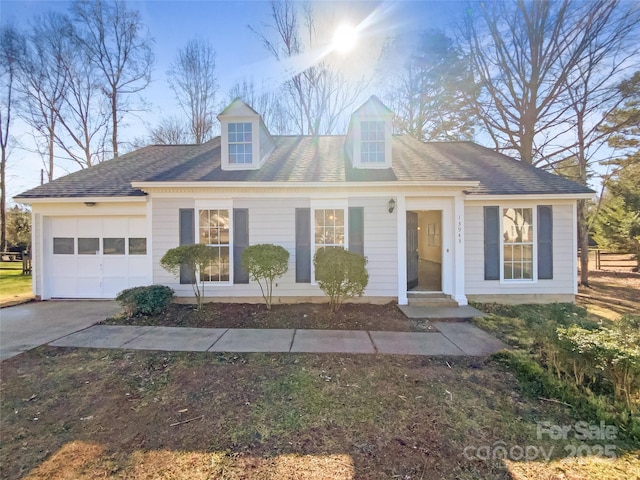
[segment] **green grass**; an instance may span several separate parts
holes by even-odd
[[[557,328],[576,325],[588,330],[596,329],[600,326],[610,328],[617,323],[604,319],[595,320],[584,308],[571,304],[556,303],[541,305],[514,305],[480,304],[474,305],[490,315],[473,320],[477,325],[499,337],[513,346],[513,350],[500,352],[493,356],[494,360],[510,369],[516,377],[525,394],[531,398],[549,398],[569,404],[577,416],[615,424],[623,430],[625,436],[632,440],[640,441],[640,397],[628,407],[614,398],[609,378],[598,376],[597,380],[584,384],[577,384],[566,371],[569,360],[562,358],[570,352],[564,352],[558,342]],[[562,370],[560,374],[554,365],[559,364]]]
[[[29,297],[32,293],[32,279],[31,275],[22,275],[22,262],[0,262],[0,304],[11,301]]]

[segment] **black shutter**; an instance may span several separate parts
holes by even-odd
[[[551,206],[538,206],[537,210],[538,216],[538,234],[537,238],[538,242],[538,279],[553,279],[553,219]]]
[[[233,230],[234,234],[233,239],[233,246],[234,284],[245,284],[249,283],[249,274],[242,266],[242,254],[244,250],[249,244],[249,218],[248,209],[233,209]]]
[[[363,207],[349,207],[348,217],[349,247],[349,251],[364,256],[364,211]]]
[[[194,216],[195,214],[194,209],[179,209],[179,244],[184,245],[195,244],[195,220]],[[191,284],[195,283],[195,275],[192,269],[186,265],[181,265],[180,270],[180,284]]]
[[[500,234],[499,207],[495,206],[484,207],[484,262],[485,280],[500,280]]]
[[[296,251],[296,283],[311,283],[311,239],[310,212],[310,208],[296,208],[295,225]]]

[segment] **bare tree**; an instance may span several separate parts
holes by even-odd
[[[267,51],[288,70],[288,78],[284,81],[283,90],[287,98],[287,113],[292,126],[292,132],[309,135],[330,134],[335,130],[339,121],[346,112],[352,111],[353,106],[369,83],[371,78],[357,81],[348,81],[338,70],[333,68],[326,57],[308,66],[301,68],[294,65],[301,60],[304,54],[319,46],[313,12],[309,4],[304,7],[302,23],[295,2],[288,0],[271,3],[271,23],[261,30],[252,29],[262,41]]]
[[[612,88],[616,78],[634,56],[625,51],[637,20],[637,13],[632,5],[627,12],[622,3],[617,1],[574,2],[564,0],[557,2],[497,2],[472,5],[475,15],[466,17],[463,33],[463,40],[472,62],[474,73],[484,89],[474,106],[497,149],[515,152],[524,163],[551,167],[569,157],[575,158],[580,172],[580,182],[586,186],[588,164],[596,159],[598,149],[607,142],[596,127],[602,120],[602,113],[615,105]],[[585,203],[581,202],[578,218],[583,257],[581,283],[588,284],[587,258],[588,232]]]
[[[392,78],[386,98],[389,106],[395,112],[394,129],[397,133],[408,134],[422,141],[468,140],[473,137],[475,119],[473,111],[469,104],[469,98],[476,96],[477,89],[473,82],[471,72],[461,53],[454,45],[453,41],[440,31],[430,30],[422,33],[419,43],[404,68]]]
[[[75,48],[72,53],[65,58],[61,66],[64,70],[67,78],[67,88],[58,112],[58,121],[61,128],[55,133],[55,142],[68,156],[72,160],[82,168],[87,168],[104,160],[110,120],[110,106],[101,89],[95,66],[86,55],[86,51],[81,48]]]
[[[572,14],[570,0],[563,0],[559,2],[497,2],[473,4],[464,24],[462,38],[473,68],[476,79],[484,88],[475,105],[478,115],[498,150],[515,151],[523,163],[534,164],[540,163],[546,153],[546,147],[565,131],[558,128],[568,106],[559,102],[565,88],[564,78],[574,67],[588,39],[583,38],[583,23]],[[594,3],[594,8],[601,8],[599,4]]]
[[[86,51],[90,59],[102,76],[102,88],[110,103],[111,133],[111,146],[114,157],[118,157],[118,125],[124,115],[131,112],[133,108],[129,100],[132,95],[140,92],[149,84],[154,58],[152,50],[152,39],[143,31],[144,27],[139,11],[128,9],[124,1],[118,0],[76,0],[71,7],[75,21],[78,41]]]
[[[55,163],[55,140],[60,108],[66,95],[68,86],[67,72],[63,66],[68,60],[72,50],[69,33],[71,25],[65,16],[55,12],[49,12],[35,18],[31,26],[31,32],[27,38],[27,50],[20,63],[19,92],[24,101],[21,103],[20,116],[32,129],[35,145],[42,158],[49,182],[53,180]]]
[[[196,144],[200,144],[210,139],[215,119],[215,104],[218,85],[215,71],[216,63],[216,53],[211,44],[199,39],[193,39],[188,42],[178,53],[168,72],[168,78],[169,84],[175,94],[179,105],[188,119],[191,133]]]
[[[570,114],[566,122],[570,126],[574,136],[573,141],[568,142],[567,150],[577,163],[579,175],[577,181],[585,186],[591,175],[591,167],[604,156],[601,152],[607,145],[611,132],[602,126],[611,118],[611,114],[624,103],[625,98],[621,93],[615,81],[631,69],[636,70],[640,65],[637,58],[639,52],[638,43],[639,38],[636,26],[640,19],[636,8],[629,10],[616,2],[611,0],[600,10],[586,10],[585,15],[585,28],[594,31],[590,36],[591,40],[566,78],[566,100]],[[580,200],[578,207],[578,236],[581,253],[581,284],[588,285],[588,257],[589,235],[593,220],[589,220],[587,200]],[[555,161],[546,160],[554,167]]]
[[[245,79],[234,84],[229,91],[227,104],[236,98],[240,98],[258,112],[269,129],[270,133],[280,135],[289,134],[285,108],[280,98],[279,92],[271,90],[263,84],[258,91],[253,80]]]
[[[0,249],[5,250],[6,246],[6,170],[9,153],[9,145],[12,110],[15,105],[15,84],[20,62],[20,58],[24,53],[24,39],[13,26],[7,25],[0,28],[0,147],[1,151],[0,170]]]
[[[174,116],[170,116],[168,117],[164,117],[159,124],[150,131],[150,139],[152,144],[160,144],[173,145],[189,143],[191,137],[188,126],[180,119]]]

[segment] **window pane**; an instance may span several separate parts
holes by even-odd
[[[78,254],[85,255],[95,255],[99,253],[99,238],[78,238]]]
[[[125,255],[125,238],[103,238],[103,255]]]
[[[512,279],[512,264],[510,263],[505,263],[504,268],[504,279]]]
[[[527,262],[524,262],[522,268],[522,278],[525,279],[532,279],[533,277],[533,267],[531,263]]]
[[[504,279],[523,280],[533,278],[533,209],[529,208],[505,208],[503,211],[503,243]]]
[[[63,254],[67,255],[70,254],[74,254],[74,238],[62,237],[53,237],[53,254]]]
[[[229,236],[229,230],[227,229],[220,229],[219,232],[219,243],[222,244],[229,244],[230,237]]]
[[[129,255],[146,255],[147,251],[146,238],[129,238]]]
[[[324,224],[324,210],[316,210],[315,213],[315,225],[318,226],[323,226]]]

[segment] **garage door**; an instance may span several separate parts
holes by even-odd
[[[48,294],[52,298],[113,298],[122,290],[133,286],[148,285],[150,281],[146,232],[147,232],[146,219],[142,216],[116,216],[112,217],[48,217],[48,233],[45,246],[46,258],[43,272]]]

